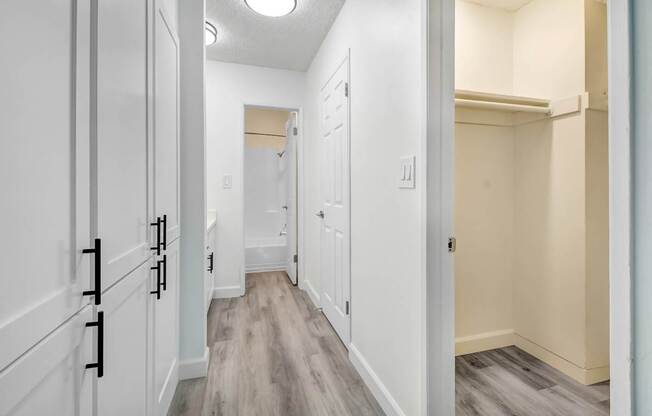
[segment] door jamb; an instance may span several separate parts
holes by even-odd
[[[423,145],[426,156],[426,192],[424,204],[426,231],[424,249],[425,285],[425,358],[426,362],[424,414],[450,416],[455,415],[454,326],[454,295],[453,264],[445,244],[452,231],[454,100],[454,60],[455,0],[425,0],[426,25],[425,44],[426,117],[427,132]],[[608,2],[609,81],[610,101],[609,109],[610,189],[610,314],[611,415],[632,416],[632,330],[631,261],[632,257],[631,214],[632,205],[631,150],[631,67],[630,0]]]

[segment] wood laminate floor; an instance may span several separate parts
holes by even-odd
[[[286,275],[279,273],[247,274],[247,288],[245,297],[212,301],[208,318],[208,337],[210,352],[209,374],[207,378],[184,381],[179,384],[168,415],[174,416],[313,416],[344,416],[385,415],[348,360],[347,351],[322,313],[316,309],[306,294],[290,284]]]
[[[456,357],[456,416],[600,416],[609,415],[609,382],[591,386],[585,386],[580,384],[532,356],[514,346],[496,350]]]

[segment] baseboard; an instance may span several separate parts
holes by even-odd
[[[208,373],[208,367],[210,354],[208,346],[207,348],[206,346],[203,357],[195,359],[181,361],[179,365],[178,374],[179,380],[183,380],[206,377]]]
[[[506,329],[508,330],[503,330],[488,332],[466,337],[456,338],[455,352],[456,356],[476,353],[515,345],[514,333],[514,329]]]
[[[261,264],[257,265],[246,265],[245,269],[245,273],[257,273],[268,272],[287,271],[287,265],[285,262],[283,263]]]
[[[240,297],[244,295],[244,289],[240,286],[229,286],[227,287],[218,287],[213,289],[213,293],[212,298],[215,299],[220,299]]]
[[[515,333],[514,337],[516,346],[526,352],[542,361],[565,374],[582,384],[589,385],[609,380],[610,374],[609,366],[587,369],[580,367],[575,364],[552,352],[525,338]]]
[[[307,292],[309,296],[315,307],[320,307],[321,303],[320,302],[320,297],[319,295],[312,285],[309,280],[303,280],[300,282],[300,286],[302,286],[302,289]]]
[[[352,343],[349,346],[349,358],[355,368],[365,383],[372,393],[387,416],[406,416],[396,401],[391,395],[385,386],[356,347]]]

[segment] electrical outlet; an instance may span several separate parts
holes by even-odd
[[[415,156],[400,158],[399,188],[411,189],[415,188]]]

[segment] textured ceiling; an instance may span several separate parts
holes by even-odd
[[[517,10],[534,0],[468,0],[468,1],[486,6],[491,7],[513,11]]]
[[[215,25],[218,31],[217,42],[207,48],[207,59],[301,71],[307,70],[313,58],[343,5],[345,0],[298,0],[297,6],[294,12],[287,16],[276,18],[261,16],[249,9],[243,0],[206,0],[206,19]]]

